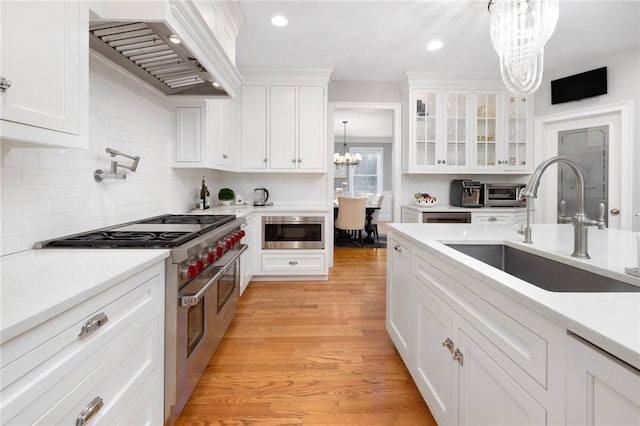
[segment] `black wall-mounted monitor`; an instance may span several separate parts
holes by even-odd
[[[556,104],[607,94],[607,67],[600,68],[581,73],[551,81],[551,103]]]

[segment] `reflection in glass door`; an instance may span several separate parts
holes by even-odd
[[[594,220],[599,217],[599,204],[604,203],[606,213],[608,200],[608,166],[609,130],[607,126],[564,131],[559,133],[558,154],[566,157],[577,163],[584,174],[586,190],[586,216]],[[572,172],[561,165],[558,169],[558,217],[560,213],[560,204],[563,199],[566,204],[566,215],[571,216],[576,212],[576,180]],[[604,220],[608,224],[607,213]]]

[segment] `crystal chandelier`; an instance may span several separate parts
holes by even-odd
[[[362,156],[358,153],[352,155],[350,152],[346,142],[346,126],[349,121],[343,121],[344,127],[344,142],[340,153],[334,153],[334,164],[336,167],[336,169],[341,166],[354,166],[359,164],[362,160]]]
[[[526,95],[535,92],[541,83],[543,70],[543,52],[544,46],[554,31],[558,17],[559,0],[489,0],[488,9],[490,16],[490,33],[493,46],[500,58],[500,68],[502,79],[508,90],[515,94]]]

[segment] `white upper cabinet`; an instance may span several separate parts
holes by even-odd
[[[466,79],[432,79],[409,73],[406,84],[403,88],[403,97],[407,103],[408,117],[405,121],[408,135],[403,141],[403,170],[413,173],[450,173],[454,172],[477,173],[525,173],[531,171],[532,141],[532,102],[529,98],[508,94],[499,81]]]
[[[241,159],[240,166],[241,170],[276,172],[318,172],[322,173],[327,171],[327,138],[326,133],[327,87],[329,71],[310,71],[302,75],[288,75],[285,70],[280,75],[276,70],[263,75],[252,69],[245,76],[247,83],[242,88],[241,103]]]
[[[240,169],[267,169],[267,86],[242,86],[241,91],[241,156]]]
[[[213,99],[173,98],[174,110],[174,167],[187,168],[209,168],[223,170],[232,170],[236,167],[234,110],[235,106],[234,101],[229,99]]]
[[[270,98],[269,104],[270,118],[270,129],[269,136],[270,146],[269,165],[271,169],[293,169],[297,166],[296,149],[296,86],[272,86],[269,88]]]
[[[0,89],[0,115],[1,121],[0,134],[2,138],[53,146],[77,148],[87,148],[89,144],[88,124],[88,9],[85,2],[71,1],[39,2],[2,1],[0,5],[0,73],[4,89]]]

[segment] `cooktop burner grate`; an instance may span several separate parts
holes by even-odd
[[[192,232],[118,232],[104,231],[102,232],[97,232],[58,239],[50,242],[49,246],[68,247],[140,247],[175,247],[195,237]]]
[[[218,226],[235,219],[235,215],[166,215],[138,222],[142,224],[194,224],[209,225],[214,224]]]

